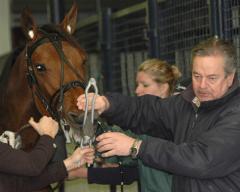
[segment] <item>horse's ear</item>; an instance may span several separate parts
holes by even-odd
[[[28,40],[34,41],[37,37],[37,26],[34,19],[33,18],[31,12],[28,8],[25,8],[22,13],[21,16],[21,26],[24,33],[24,34]]]
[[[72,34],[73,34],[76,28],[77,16],[77,4],[75,0],[73,4],[73,5],[70,10],[67,14],[63,20],[60,25],[62,29],[71,35]]]

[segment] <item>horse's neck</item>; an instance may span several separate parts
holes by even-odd
[[[2,91],[1,89],[0,98],[0,133],[4,131],[5,130],[17,131],[22,126],[27,123],[30,116],[35,116],[36,118],[37,114],[38,114],[33,101],[31,91],[28,85],[25,72],[23,69],[24,62],[22,64],[20,60],[16,61],[21,63],[15,63],[11,72],[7,84],[6,82],[6,86]]]
[[[38,118],[39,115],[33,103],[24,102],[26,98],[17,97],[17,94],[16,97],[8,97],[7,100],[13,100],[17,99],[18,101],[18,103],[13,102],[9,102],[7,101],[5,106],[0,106],[1,109],[0,114],[0,133],[4,131],[5,130],[17,131],[18,130],[24,125],[28,123],[28,121],[31,116],[37,118]]]

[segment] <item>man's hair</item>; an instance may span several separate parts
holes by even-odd
[[[215,56],[219,55],[223,56],[224,60],[224,70],[226,75],[233,73],[236,71],[237,65],[236,50],[232,43],[231,42],[226,40],[220,39],[217,37],[213,37],[201,42],[192,49],[192,55],[191,53],[192,63],[193,63],[194,58],[197,56],[203,57],[206,56]]]

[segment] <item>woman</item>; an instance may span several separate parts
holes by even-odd
[[[137,96],[141,96],[149,94],[160,97],[161,98],[165,98],[170,96],[174,93],[177,81],[181,75],[181,74],[176,66],[172,65],[171,66],[167,63],[163,61],[156,59],[152,59],[146,61],[140,65],[138,71],[136,79],[137,83],[136,94]],[[141,188],[142,192],[152,191],[159,192],[166,192],[171,191],[172,176],[168,173],[163,171],[157,170],[144,165],[141,160],[138,160],[138,166]],[[143,139],[149,136],[141,135],[140,137]]]
[[[181,75],[177,67],[173,65],[169,65],[167,62],[156,59],[149,59],[144,62],[139,66],[136,79],[137,84],[136,91],[135,90],[137,96],[141,96],[149,94],[163,98],[169,97],[174,93],[177,81]],[[138,163],[138,167],[141,186],[141,191],[144,192],[151,191],[162,192],[166,192],[171,191],[171,174],[145,166],[139,159]],[[108,178],[117,180],[121,180],[120,176],[119,174],[114,176],[109,174],[108,177],[105,170],[103,168],[104,176],[101,174],[100,169],[96,170],[92,169],[87,170],[85,169],[77,169],[74,176],[81,176],[79,177],[87,176],[89,181],[92,183],[107,183]],[[133,170],[129,170],[125,175],[131,175]],[[139,136],[135,135],[135,137],[139,137],[144,138],[149,137],[144,135]],[[119,134],[123,134],[115,132],[115,137],[117,138]],[[135,173],[133,177],[127,176],[132,180],[136,175]]]
[[[56,162],[51,164],[47,165],[50,161],[54,153],[56,147],[54,143],[54,139],[57,133],[58,129],[58,123],[51,118],[45,116],[40,119],[40,122],[36,122],[32,119],[30,119],[29,124],[39,133],[40,137],[38,142],[32,151],[28,153],[21,150],[17,150],[12,148],[8,145],[4,143],[0,143],[0,191],[6,191],[10,192],[15,191],[22,191],[26,192],[40,189],[54,182],[62,180],[68,176],[68,172],[86,163],[92,163],[94,154],[93,149],[88,148],[84,149],[78,149],[69,157],[63,161]]]

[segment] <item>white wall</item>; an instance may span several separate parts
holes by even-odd
[[[0,3],[0,24],[1,28],[0,33],[0,56],[1,56],[11,51],[11,34],[10,27],[11,29],[10,20],[10,6],[11,0],[1,0]]]

